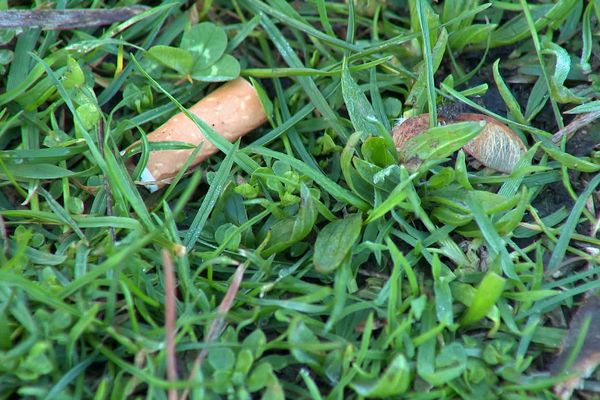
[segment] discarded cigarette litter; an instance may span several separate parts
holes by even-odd
[[[219,134],[229,141],[233,142],[266,122],[267,118],[255,89],[249,82],[242,78],[238,78],[219,87],[190,108],[188,110],[210,126]],[[157,129],[151,133],[147,137],[150,142],[172,141],[186,142],[196,146],[204,142],[202,147],[191,164],[190,168],[203,161],[218,150],[204,135],[194,122],[182,113],[178,113]],[[151,191],[155,191],[169,182],[181,169],[193,150],[161,150],[150,153],[147,165],[141,176],[142,183]]]

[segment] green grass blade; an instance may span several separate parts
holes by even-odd
[[[183,240],[183,245],[190,250],[194,247],[204,227],[204,226],[218,199],[225,187],[227,182],[230,178],[231,169],[233,165],[234,157],[238,150],[239,146],[239,140],[233,146],[221,164],[212,181],[208,191],[204,197],[202,202]]]

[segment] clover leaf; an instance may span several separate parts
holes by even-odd
[[[175,70],[184,78],[189,78],[200,81],[215,82],[231,80],[237,77],[240,72],[240,66],[237,60],[230,55],[224,54],[228,44],[227,35],[222,28],[210,22],[206,22],[185,28],[179,47],[160,45],[154,46],[148,50],[147,54],[150,59],[168,68]]]
[[[184,31],[181,42],[180,47],[190,52],[194,58],[194,68],[199,69],[208,67],[217,62],[225,52],[228,41],[225,31],[220,27],[210,22],[206,22],[194,26]]]

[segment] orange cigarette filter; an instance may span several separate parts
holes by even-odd
[[[198,117],[229,141],[233,142],[265,123],[267,118],[255,88],[243,78],[238,78],[224,84],[191,107],[189,111]],[[157,129],[148,135],[149,142],[174,141],[189,143],[195,146],[204,143],[192,163],[191,167],[195,166],[219,150],[206,137],[200,128],[189,118],[182,113],[178,113]],[[147,165],[141,176],[141,181],[149,190],[154,191],[167,184],[181,169],[193,150],[161,150],[150,153]]]

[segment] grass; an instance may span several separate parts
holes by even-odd
[[[576,308],[600,289],[599,229],[600,127],[594,120],[600,114],[599,3],[576,0],[480,2],[471,0],[424,1],[286,2],[279,0],[196,1],[197,5],[174,0],[107,27],[51,31],[33,28],[0,32],[0,399],[175,399],[249,398],[347,399],[375,398],[441,399],[555,399],[553,387],[575,369],[550,369],[566,337],[576,346],[566,359],[571,367],[587,351],[585,335],[567,328]],[[148,143],[144,135],[219,85],[209,81],[190,81],[144,55],[153,46],[177,46],[190,20],[212,21],[228,35],[225,51],[238,59],[242,75],[259,83],[270,122],[236,143],[228,143],[200,119],[194,119],[221,152],[155,194],[136,182],[151,150],[190,148],[183,143]],[[434,128],[419,144],[420,166],[400,163],[390,132],[398,118],[428,112],[432,125],[443,110],[463,103],[508,124],[530,149],[509,176],[480,166],[453,142],[438,143],[450,134],[472,136],[474,125]],[[600,377],[595,371],[573,395],[597,399]],[[116,7],[120,2],[58,1],[55,8]],[[120,153],[139,140],[135,158]],[[582,326],[594,327],[594,314]]]

